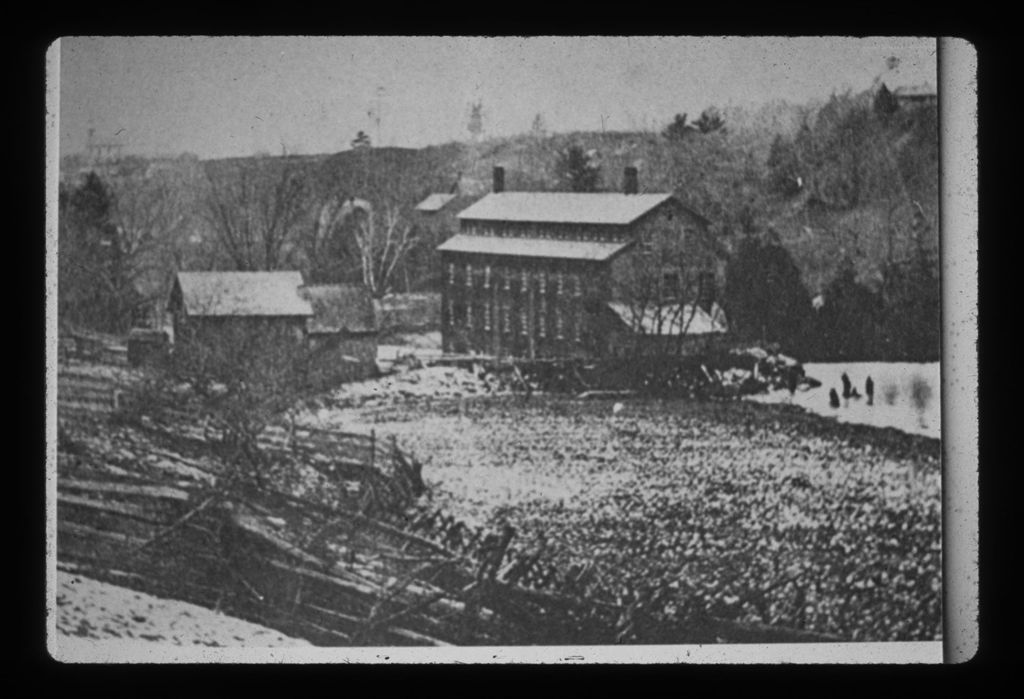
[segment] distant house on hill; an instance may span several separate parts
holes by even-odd
[[[920,85],[906,86],[901,86],[892,90],[892,94],[897,103],[900,107],[905,109],[922,106],[937,106],[938,100],[937,89],[925,83]]]
[[[441,316],[444,351],[530,358],[616,355],[624,352],[621,335],[622,321],[609,304],[628,301],[622,295],[624,281],[638,260],[669,280],[680,270],[661,267],[663,260],[653,259],[650,251],[660,236],[679,240],[706,230],[709,222],[668,193],[639,194],[636,168],[626,168],[623,193],[505,192],[503,168],[495,167],[493,192],[459,213],[459,233],[440,245],[443,279]],[[723,269],[708,269],[705,296],[713,301],[713,286]],[[643,325],[629,325],[628,331],[643,335]]]
[[[427,197],[414,208],[418,213],[427,215],[436,214],[442,210],[446,205],[456,198],[455,193],[442,194],[444,193],[433,193]]]
[[[417,225],[443,239],[455,231],[458,227],[457,214],[476,198],[471,196],[465,189],[463,176],[460,172],[448,192],[435,192],[428,195],[414,207],[414,214]]]
[[[255,331],[280,330],[310,351],[314,369],[322,379],[343,377],[347,379],[363,378],[375,372],[377,328],[372,300],[365,287],[340,285],[305,286],[302,274],[296,271],[270,272],[181,272],[176,275],[168,307],[172,316],[175,338],[205,341],[215,339],[228,328],[251,328]]]

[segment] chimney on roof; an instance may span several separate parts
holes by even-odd
[[[492,191],[495,193],[500,193],[505,191],[505,172],[503,167],[499,166],[495,166],[493,169],[493,180]]]
[[[639,187],[638,184],[638,171],[636,167],[631,166],[627,166],[624,170],[623,190],[626,195],[638,194]]]

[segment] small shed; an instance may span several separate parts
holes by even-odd
[[[609,302],[605,313],[607,350],[610,355],[625,356],[634,353],[644,355],[667,354],[688,354],[714,347],[727,339],[728,323],[722,308],[716,302],[705,308],[697,304],[630,304],[622,302]]]
[[[378,326],[373,299],[364,285],[312,285],[302,287],[300,294],[310,305],[313,314],[306,320],[306,332],[315,370],[321,383],[343,380],[356,380],[373,376],[376,372]]]

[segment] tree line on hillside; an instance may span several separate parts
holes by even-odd
[[[300,269],[309,283],[362,283],[376,296],[423,288],[437,272],[431,266],[431,253],[444,237],[418,224],[412,210],[416,203],[436,188],[452,186],[443,180],[443,165],[364,145],[349,152],[347,162],[341,167],[290,157],[266,157],[203,162],[188,172],[152,173],[143,168],[127,172],[93,171],[61,181],[59,192],[59,315],[64,322],[110,332],[124,332],[152,299],[166,295],[174,271],[219,269],[248,271]]]
[[[751,156],[758,151],[749,134],[734,136],[717,110],[708,108],[692,126],[679,114],[661,133],[658,148],[648,152],[660,160],[646,170],[655,176],[651,189],[674,191],[681,200],[712,218],[712,235],[704,242],[706,251],[727,259],[723,303],[734,333],[741,339],[777,344],[805,359],[832,360],[877,359],[935,360],[939,356],[941,333],[938,261],[936,113],[927,109],[900,110],[879,91],[873,100],[869,95],[835,95],[815,113],[806,113],[793,135],[775,134],[763,162]],[[602,153],[581,140],[562,148],[554,157],[557,187],[575,192],[608,189],[602,181]],[[699,271],[684,264],[683,300],[696,302],[702,294]],[[810,266],[820,276],[812,294],[806,283]],[[651,284],[638,283],[636,291],[647,300]],[[689,252],[681,257],[706,263],[707,256]],[[679,262],[680,255],[667,251],[663,263]],[[651,305],[658,309],[661,300],[653,297]]]
[[[455,191],[470,199],[483,193],[465,185],[488,178],[491,163],[507,165],[509,187],[580,191],[618,190],[623,165],[639,165],[642,191],[669,191],[712,221],[710,241],[727,263],[723,305],[739,337],[779,343],[807,358],[936,358],[939,345],[937,129],[935,109],[903,110],[873,93],[836,95],[818,109],[772,111],[770,126],[729,122],[737,112],[706,109],[694,123],[680,113],[659,133],[549,135],[539,114],[525,137],[411,150],[374,147],[366,134],[357,135],[352,149],[327,158],[267,157],[193,163],[185,173],[92,174],[60,185],[60,318],[105,330],[121,331],[130,324],[133,311],[155,295],[163,294],[174,269],[302,270],[310,283],[364,283],[374,295],[436,288],[441,281],[436,246],[451,232],[421,225],[413,207],[429,193]],[[796,126],[779,131],[787,113]]]

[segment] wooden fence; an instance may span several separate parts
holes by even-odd
[[[183,485],[180,477],[162,476],[111,475],[101,464],[58,478],[58,563],[62,568],[121,585],[214,608],[325,645],[567,644],[633,642],[712,642],[721,638],[746,642],[839,640],[799,630],[743,624],[704,617],[665,621],[663,591],[637,591],[625,600],[609,596],[593,566],[557,567],[543,551],[517,551],[512,528],[495,531],[472,528],[441,511],[404,515],[424,488],[417,459],[399,449],[392,438],[279,424],[268,427],[258,438],[258,450],[272,460],[296,461],[314,469],[352,497],[340,503],[326,504],[269,487],[243,487],[222,474]],[[217,432],[187,409],[165,409],[158,424],[139,419],[136,426],[189,442],[192,448],[216,457]],[[68,372],[60,392],[62,413],[75,405],[113,408],[115,384],[106,378]],[[199,475],[200,464],[175,457]]]

